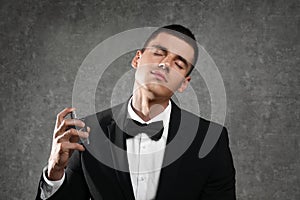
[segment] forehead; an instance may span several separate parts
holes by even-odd
[[[147,47],[155,46],[156,45],[161,46],[165,48],[170,52],[180,56],[187,60],[189,63],[193,63],[194,54],[194,50],[192,46],[188,43],[182,39],[171,34],[163,32],[160,33],[148,43]]]

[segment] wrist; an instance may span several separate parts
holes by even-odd
[[[55,169],[55,167],[53,168],[49,168],[49,167],[48,165],[48,169],[46,174],[48,179],[52,181],[56,181],[61,180],[65,172],[64,173],[64,169]]]

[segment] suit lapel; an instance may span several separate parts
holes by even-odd
[[[125,136],[123,132],[123,127],[124,121],[127,115],[127,107],[128,103],[124,103],[120,110],[113,110],[113,118],[115,117],[115,121],[114,119],[111,124],[107,126],[108,130],[109,139],[111,140],[111,144],[110,147],[114,166],[117,178],[119,182],[120,187],[125,197],[125,199],[130,200],[135,200],[131,182],[129,171],[128,161],[126,149],[126,141]]]
[[[173,186],[176,182],[176,178],[180,164],[180,161],[177,161],[177,162],[167,166],[169,160],[173,154],[171,149],[168,144],[169,144],[176,135],[177,132],[179,127],[180,121],[180,110],[172,100],[172,107],[170,119],[169,126],[167,141],[163,163],[163,167],[161,170],[158,188],[157,191],[156,200],[160,200],[167,199],[169,191],[171,193],[170,188],[174,188]],[[173,189],[172,192],[174,192]]]
[[[163,163],[163,167],[161,171],[159,183],[156,198],[158,200],[170,199],[171,196],[174,196],[174,193],[181,191],[175,189],[178,182],[178,176],[179,170],[181,166],[183,158],[182,155],[192,142],[191,137],[195,138],[197,126],[190,128],[195,122],[191,118],[191,117],[186,115],[186,112],[182,112],[182,111],[172,100],[172,109],[170,118],[168,135],[164,158]],[[190,134],[188,138],[187,134]]]

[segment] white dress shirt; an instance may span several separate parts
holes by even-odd
[[[131,104],[131,99],[128,105],[128,111],[129,117],[139,122],[148,124],[152,122],[159,121],[163,121],[164,130],[161,138],[157,141],[150,139],[145,133],[141,133],[132,138],[126,139],[127,151],[131,181],[135,197],[136,200],[150,200],[155,198],[158,185],[164,155],[168,132],[170,115],[171,111],[171,104],[170,102],[164,111],[150,120],[146,122],[141,119],[133,110]]]
[[[134,111],[131,106],[132,98],[128,102],[128,111],[129,117],[139,122],[148,124],[152,122],[159,121],[163,121],[164,130],[161,138],[157,141],[151,140],[145,133],[141,133],[132,138],[126,139],[128,162],[129,166],[130,176],[135,197],[136,200],[151,200],[155,198],[159,181],[159,178],[163,161],[169,126],[170,115],[171,111],[171,104],[169,100],[168,105],[164,111],[150,120],[146,122],[141,119]],[[65,178],[65,174],[61,180],[55,181],[48,180],[46,175],[47,167],[45,167],[43,171],[44,184],[40,186],[42,191],[41,196],[42,199],[46,199],[53,195],[60,187],[63,183]]]

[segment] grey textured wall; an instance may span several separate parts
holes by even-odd
[[[217,64],[224,80],[228,101],[226,122],[230,135],[231,147],[237,172],[237,194],[239,199],[247,200],[254,199],[300,199],[300,175],[299,100],[300,89],[299,80],[299,23],[300,3],[296,0],[265,0],[243,1],[234,0],[172,1],[141,0],[137,1],[67,1],[33,0],[29,1],[15,0],[1,0],[0,16],[1,54],[0,80],[1,86],[0,111],[1,115],[0,166],[0,199],[34,199],[42,167],[46,164],[50,148],[51,138],[56,113],[65,107],[71,105],[73,83],[78,69],[85,56],[99,43],[112,35],[132,28],[148,26],[158,26],[173,23],[179,23],[190,27],[195,33],[198,40],[205,48]],[[110,106],[110,99],[107,93],[112,92],[109,80],[119,76],[124,72],[116,68],[110,68],[106,73],[108,78],[99,84],[97,109]],[[198,87],[197,93],[200,97],[202,115],[209,118],[209,99],[206,94],[208,89]],[[126,72],[130,68],[128,60],[133,54],[128,54],[116,61],[113,65],[117,66],[122,62]],[[204,84],[196,75],[193,84]]]

